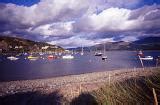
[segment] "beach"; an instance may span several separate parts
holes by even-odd
[[[55,91],[58,91],[59,94],[61,94],[69,100],[79,95],[80,93],[85,92],[90,92],[94,90],[96,90],[104,86],[104,85],[120,81],[126,80],[132,78],[137,78],[141,77],[148,76],[155,74],[157,71],[153,67],[151,68],[145,68],[123,69],[111,71],[97,72],[84,74],[76,75],[71,75],[67,76],[50,78],[46,79],[25,80],[18,81],[2,82],[0,84],[0,95],[1,97],[18,93],[35,92],[39,91],[40,92],[45,94],[49,94]]]

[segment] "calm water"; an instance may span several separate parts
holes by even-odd
[[[94,53],[86,53],[82,56],[78,54],[73,56],[75,56],[75,59],[71,60],[65,60],[60,58],[58,59],[52,60],[44,59],[39,59],[36,61],[25,60],[24,58],[26,57],[22,56],[21,56],[19,60],[15,61],[11,61],[5,58],[7,57],[3,56],[0,56],[0,81],[20,80],[30,79],[45,78],[59,76],[75,74],[79,74],[83,73],[94,72],[103,71],[120,69],[125,68],[132,68],[137,67],[135,68],[141,67],[141,65],[136,55],[137,55],[137,52],[131,51],[110,51],[106,52],[107,56],[108,56],[108,60],[104,61],[101,60],[101,57],[98,57],[94,56]],[[150,55],[154,57],[154,58],[159,55],[160,55],[160,51],[147,51],[143,53],[147,56],[148,55]],[[146,66],[155,66],[156,64],[155,60],[151,61],[145,61],[144,64]]]

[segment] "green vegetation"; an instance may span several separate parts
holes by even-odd
[[[63,48],[59,46],[53,45],[43,42],[39,42],[33,41],[26,39],[21,38],[13,37],[0,36],[0,53],[17,53],[32,52],[50,52],[48,51],[57,52],[61,52],[65,50]]]
[[[153,88],[155,89],[157,100],[158,98],[158,102],[160,102],[160,69],[157,69],[158,72],[154,75],[148,77],[144,77],[132,78],[131,79],[120,82],[113,83],[102,88],[98,90],[93,92],[92,94],[95,98],[96,100],[99,104],[110,105],[124,104],[125,105],[134,105],[138,104],[139,105],[144,104],[142,105],[154,104],[156,100],[155,99],[153,93]]]

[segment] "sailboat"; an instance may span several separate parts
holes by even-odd
[[[29,60],[33,60],[34,61],[38,59],[40,57],[30,55],[27,57]]]
[[[19,58],[12,56],[8,57],[7,58],[7,59],[12,60],[18,60]]]
[[[138,53],[139,59],[142,60],[153,60],[153,56],[144,56],[143,52],[140,50]]]
[[[96,51],[95,54],[95,56],[101,56],[104,55],[100,52]],[[97,49],[96,48],[96,50],[97,50]]]
[[[49,60],[54,59],[58,58],[56,57],[58,56],[50,55],[48,57]]]
[[[67,53],[61,57],[63,58],[61,59],[74,59],[74,55],[73,57],[72,52],[67,51]]]
[[[74,56],[70,55],[72,54],[68,54],[61,57],[64,59],[74,59]]]
[[[153,57],[151,56],[146,56],[142,58],[139,59],[144,60],[153,60]]]
[[[104,53],[102,57],[102,60],[106,60],[108,57],[106,55],[105,42],[104,44]]]
[[[104,55],[100,52],[97,52],[96,51],[95,56],[101,56]]]
[[[84,55],[84,50],[82,46],[81,53],[79,54]]]

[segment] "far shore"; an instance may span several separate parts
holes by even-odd
[[[13,94],[17,93],[26,92],[31,92],[40,91],[47,94],[51,93],[55,91],[58,91],[66,97],[67,97],[70,99],[74,97],[79,95],[82,92],[89,92],[95,90],[96,90],[109,83],[113,83],[118,81],[122,81],[131,78],[135,78],[153,75],[154,74],[156,73],[155,67],[149,67],[151,68],[146,68],[124,69],[117,70],[111,71],[98,72],[82,74],[78,75],[74,75],[59,77],[50,78],[46,79],[25,80],[17,81],[4,82],[0,82],[0,96],[4,96]]]

